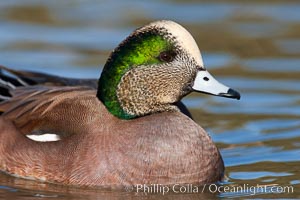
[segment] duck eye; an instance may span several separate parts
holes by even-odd
[[[158,59],[165,62],[169,62],[173,61],[174,57],[175,57],[175,53],[172,51],[164,51],[160,53],[158,58],[160,58]]]

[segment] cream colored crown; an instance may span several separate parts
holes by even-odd
[[[200,51],[196,42],[190,33],[183,27],[177,23],[172,21],[164,20],[160,20],[162,21],[156,21],[149,24],[142,28],[141,31],[145,29],[148,29],[153,27],[166,29],[176,40],[177,44],[193,57],[199,66],[204,67],[202,57]]]

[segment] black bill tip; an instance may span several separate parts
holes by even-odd
[[[239,92],[236,91],[230,88],[231,89],[228,89],[227,93],[221,93],[217,96],[227,97],[225,98],[231,98],[235,99],[240,100],[241,97]]]

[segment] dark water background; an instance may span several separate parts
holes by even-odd
[[[242,95],[241,101],[237,101],[198,94],[191,94],[183,100],[192,112],[197,122],[208,131],[219,148],[225,162],[228,179],[224,184],[231,187],[238,186],[276,185],[281,187],[292,186],[293,192],[286,191],[279,194],[265,192],[257,194],[245,191],[237,193],[232,192],[195,194],[141,195],[141,194],[93,189],[65,187],[14,178],[0,173],[0,198],[5,199],[153,199],[195,199],[236,197],[255,198],[300,198],[300,56],[300,1],[263,0],[243,1],[232,0],[216,1],[176,0],[152,1],[144,0],[116,1],[80,0],[66,1],[11,0],[0,2],[0,63],[13,68],[40,71],[69,77],[98,78],[109,52],[134,29],[151,21],[161,19],[172,19],[186,27],[195,38],[202,52],[205,65],[212,74],[220,81],[240,91]]]

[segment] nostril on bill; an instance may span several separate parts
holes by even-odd
[[[203,80],[205,81],[209,81],[209,78],[208,77],[204,77]]]

